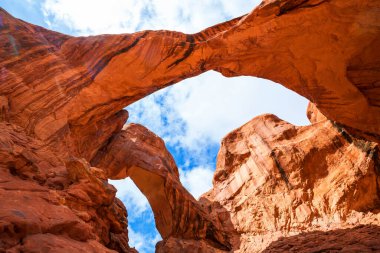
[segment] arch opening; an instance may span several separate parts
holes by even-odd
[[[185,110],[179,110],[176,112],[188,111],[187,115],[182,115],[184,119],[194,118],[195,114],[196,115],[200,115],[203,117],[195,117],[196,118],[195,122],[197,122],[198,129],[194,130],[188,130],[192,128],[189,125],[186,120],[182,120],[182,121],[186,122],[184,123],[174,117],[175,118],[171,118],[166,116],[163,117],[164,126],[159,128],[159,129],[163,129],[167,128],[165,121],[166,122],[176,121],[180,122],[180,127],[177,129],[184,129],[184,133],[183,135],[179,135],[179,137],[174,136],[174,137],[169,135],[167,138],[168,142],[172,141],[172,145],[171,149],[173,150],[173,153],[178,152],[180,153],[180,157],[192,157],[192,155],[197,154],[197,157],[201,158],[208,160],[204,157],[209,157],[209,154],[212,154],[212,149],[214,148],[206,149],[206,155],[205,155],[201,153],[202,149],[201,145],[203,141],[207,143],[213,143],[212,141],[215,136],[219,136],[218,135],[220,128],[220,126],[223,126],[225,122],[221,121],[211,120],[215,125],[209,129],[210,136],[212,136],[213,137],[208,137],[207,135],[200,133],[200,129],[207,129],[207,124],[208,120],[213,117],[211,117],[205,113],[204,107],[198,110],[199,111],[195,110],[196,107],[190,103],[181,103],[176,100],[174,100],[174,104],[178,103],[178,104],[182,105],[182,109],[184,108]],[[202,164],[203,163],[198,160],[199,161],[192,161],[191,158],[187,159],[188,160],[183,161],[183,168],[188,168],[189,169],[193,168],[197,165],[200,165],[196,167],[199,168]],[[186,36],[186,42],[183,42],[188,45],[188,49],[184,50],[184,57],[183,57],[173,63],[176,63],[180,61],[181,61],[186,57],[187,57],[193,48],[193,44],[190,39],[189,41]],[[51,136],[48,134],[53,134],[53,130],[50,132],[46,133],[41,130],[45,130],[40,126],[44,126],[45,125],[41,123],[41,125],[37,125],[40,127],[36,127],[37,131],[39,137],[47,137]],[[220,111],[223,111],[222,115],[222,119],[227,119],[225,118],[231,119],[231,117],[236,115],[240,113],[231,113],[228,111],[229,107],[226,109]],[[236,74],[233,71],[222,67],[221,68],[217,67],[215,68],[218,69],[222,71],[223,73],[233,75],[231,74]],[[210,99],[211,103],[211,107],[218,107],[212,99],[214,97],[209,95],[207,98],[202,100],[209,101]],[[137,44],[141,37],[137,38],[139,39],[133,40],[136,42],[131,43],[131,45],[124,48],[130,48]],[[230,95],[237,91],[236,87],[232,90],[228,90],[228,97],[235,97]],[[184,95],[185,99],[186,97],[185,102],[187,98],[191,98],[194,96],[190,94],[192,93],[188,93]],[[362,99],[359,104],[364,106],[363,107],[363,108],[367,108],[368,104],[362,103],[364,97],[362,97]],[[204,71],[204,62],[200,61],[201,64],[199,66],[201,71]],[[278,77],[282,74],[278,72],[278,76],[273,77],[275,81],[276,80],[280,80],[282,79]],[[84,118],[84,121],[80,121],[74,123],[81,123],[92,118],[93,117]],[[229,103],[225,101],[223,101],[223,105],[231,105],[235,103]],[[351,107],[348,108],[353,108],[353,105],[357,104],[356,103],[352,103],[352,101],[348,101],[351,106]],[[194,144],[194,143],[201,146],[190,147],[190,145]],[[377,122],[376,118],[372,117],[372,122]],[[162,101],[158,100],[159,107],[163,106],[161,105]],[[378,115],[376,114],[375,114],[376,110],[372,110],[372,115]],[[88,93],[84,93],[83,97],[87,98]],[[300,90],[301,94],[306,94],[301,88]],[[91,109],[93,108],[91,107],[92,103],[91,103],[87,106]],[[141,184],[141,181],[137,180],[136,179],[137,184]],[[323,82],[323,79],[321,83],[329,83],[333,81]],[[215,82],[210,81],[211,85],[217,83]],[[276,100],[276,98],[271,97],[271,100]],[[45,123],[50,120],[47,118],[45,122],[42,123]],[[304,115],[304,113],[301,114],[295,113],[297,115]],[[252,102],[257,100],[251,98]],[[192,135],[194,137],[195,135],[195,139],[191,139]],[[131,176],[136,176],[136,175],[132,173]],[[135,78],[134,80],[139,80],[139,78]],[[169,67],[173,66],[173,64],[170,64]],[[359,94],[357,90],[355,94]],[[339,91],[337,95],[341,95]],[[187,153],[188,153],[192,154],[188,156]],[[228,119],[226,123],[230,122]],[[185,142],[181,141],[179,140],[185,140]],[[164,235],[165,233],[164,228],[163,230]],[[257,73],[253,73],[253,75],[257,74],[258,75]],[[369,124],[372,125],[378,125],[376,124]],[[302,89],[305,86],[301,86]],[[259,92],[258,92],[258,94],[263,94]],[[345,95],[341,97],[345,98]],[[199,99],[198,102],[203,99],[200,99]],[[335,114],[339,115],[339,112]],[[69,123],[68,125],[73,122],[68,122]],[[188,150],[186,152],[186,146]],[[194,152],[199,152],[200,154],[196,153]],[[214,164],[211,161],[210,164]],[[94,108],[97,109],[96,105]],[[242,73],[247,73],[243,71]],[[182,146],[178,144],[182,144],[183,148]],[[154,208],[154,205],[151,206]],[[224,52],[220,52],[221,54]],[[217,89],[221,89],[220,87]],[[240,98],[242,97],[236,96]],[[349,97],[353,97],[355,96],[351,96]],[[280,98],[277,100],[281,100]],[[120,108],[122,108],[122,104]],[[68,107],[72,109],[70,106]],[[103,108],[103,110],[107,110],[105,109]],[[210,115],[213,116],[214,114]],[[374,127],[372,130],[375,129]],[[78,153],[82,153],[82,150],[81,152]],[[339,59],[339,57],[336,58]],[[64,112],[66,112],[65,109]],[[145,114],[145,112],[142,113]],[[113,75],[108,75],[111,76]],[[106,86],[108,85],[103,85]],[[92,116],[94,115],[89,115]],[[227,115],[228,117],[225,116]],[[206,163],[207,165],[207,160]],[[145,169],[147,168],[142,168]]]
[[[125,179],[108,181],[118,189],[117,196],[124,204],[128,212],[128,235],[130,240],[129,243],[131,247],[135,247],[139,252],[146,253],[154,252],[156,243],[162,239],[156,228],[152,209],[147,199],[130,178]]]
[[[239,127],[254,117],[264,113],[273,113],[296,125],[309,125],[306,115],[306,108],[309,101],[286,88],[267,80],[249,77],[232,78],[228,79],[215,72],[208,72],[202,75],[182,82],[174,87],[166,88],[140,100],[126,108],[130,115],[128,122],[141,124],[147,127],[163,139],[169,152],[173,155],[179,170],[181,183],[196,199],[202,194],[211,189],[212,185],[212,179],[216,166],[216,158],[222,137],[235,128]],[[148,227],[155,227],[155,220],[144,220]],[[144,194],[149,197],[149,192]],[[274,101],[272,104],[267,101]],[[144,180],[140,180],[141,185]],[[230,111],[226,110],[231,107]]]
[[[267,113],[273,114],[286,121],[298,126],[304,126],[310,124],[306,114],[308,100],[294,92],[269,80],[252,77],[243,77],[227,78],[216,72],[210,71],[193,78],[187,79],[172,87],[165,88],[138,101],[127,107],[130,116],[127,122],[136,123],[145,126],[164,140],[167,148],[173,156],[179,169],[182,184],[197,198],[211,187],[212,175],[216,165],[216,158],[222,138],[231,131],[243,125],[255,117]],[[195,169],[202,175],[203,180],[201,184],[195,174],[190,172]]]

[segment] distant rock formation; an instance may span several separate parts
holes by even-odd
[[[231,226],[229,231],[220,222],[217,217],[210,216],[207,212],[182,185],[179,179],[179,172],[174,160],[166,148],[163,140],[141,125],[133,124],[129,124],[119,133],[115,135],[104,151],[103,149],[93,161],[94,166],[106,169],[108,177],[112,179],[118,179],[130,177],[147,198],[153,210],[157,228],[164,240],[170,237],[197,240],[205,240],[209,244],[218,249],[225,250],[232,249],[230,237],[236,234]],[[190,247],[194,250],[193,246]]]
[[[353,228],[359,225],[376,225],[371,229],[380,235],[380,196],[379,192],[380,176],[380,164],[378,143],[355,138],[338,125],[328,120],[316,122],[309,126],[297,127],[286,122],[273,115],[261,115],[224,137],[218,156],[213,189],[204,195],[202,200],[208,202],[218,202],[229,214],[234,227],[240,236],[240,245],[236,246],[237,252],[259,252],[267,247],[278,238],[314,231],[326,231],[339,229]],[[339,247],[345,248],[347,252],[356,252],[357,247],[361,245],[360,252],[370,252],[375,249],[380,251],[380,242],[373,241],[369,246],[354,237],[339,241]],[[311,248],[323,247],[323,240],[309,243],[303,252],[310,252]],[[352,230],[342,230],[340,234],[348,233]],[[290,250],[291,246],[287,245],[282,251]],[[213,212],[216,216],[218,208],[213,208]],[[282,244],[286,245],[286,238]]]
[[[132,34],[74,37],[47,30],[17,19],[0,8],[0,201],[0,252],[137,252],[128,245],[126,208],[115,196],[116,190],[106,179],[131,177],[148,199],[154,212],[157,227],[163,238],[157,245],[156,252],[308,252],[313,248],[354,252],[380,251],[379,241],[380,178],[379,144],[380,133],[380,2],[368,0],[266,0],[249,14],[193,34],[168,31],[145,31]],[[266,78],[279,83],[312,101],[308,113],[312,126],[296,127],[271,115],[260,116],[224,137],[218,157],[213,189],[197,201],[181,185],[176,164],[161,139],[142,126],[133,124],[123,127],[128,117],[124,107],[157,90],[210,70],[216,70],[227,76],[245,75]],[[341,245],[333,244],[338,235],[345,237]]]

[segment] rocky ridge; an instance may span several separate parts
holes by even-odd
[[[83,252],[136,252],[128,246],[127,215],[124,205],[115,196],[116,189],[107,182],[107,178],[131,178],[147,197],[154,211],[157,227],[164,240],[157,245],[157,252],[311,252],[315,247],[325,251],[368,252],[379,251],[379,195],[380,85],[380,57],[377,47],[380,41],[380,5],[377,1],[331,0],[274,0],[266,1],[245,16],[214,26],[195,34],[166,31],[146,31],[132,34],[73,37],[44,29],[14,18],[1,8],[0,39],[0,186],[2,207],[0,212],[0,251],[9,252]],[[224,137],[218,157],[213,189],[197,201],[181,185],[176,164],[161,139],[142,126],[132,124],[122,128],[128,117],[125,106],[155,91],[209,70],[216,70],[227,76],[249,75],[266,78],[282,84],[312,101],[308,113],[312,126],[296,127],[272,115],[260,116]],[[346,238],[339,246],[336,242],[337,236]]]

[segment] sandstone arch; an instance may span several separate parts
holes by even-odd
[[[379,64],[377,60],[377,42],[379,38],[379,18],[376,11],[379,7],[377,1],[347,1],[339,0],[329,1],[317,0],[301,1],[289,0],[285,2],[277,1],[265,2],[245,16],[215,26],[193,35],[167,31],[150,31],[121,35],[105,35],[77,38],[49,31],[14,19],[2,10],[3,24],[2,33],[14,36],[22,61],[18,55],[9,55],[12,46],[6,38],[2,40],[3,58],[8,60],[2,62],[2,94],[7,96],[11,104],[10,121],[20,125],[39,138],[56,144],[63,137],[66,141],[66,148],[91,160],[93,152],[77,150],[76,146],[91,145],[90,137],[83,135],[83,129],[94,134],[94,128],[106,128],[104,121],[111,117],[116,117],[113,121],[124,122],[126,117],[116,114],[125,106],[154,91],[211,69],[216,70],[227,76],[248,75],[266,78],[282,84],[309,99],[329,118],[377,138],[380,133],[379,125],[380,115],[377,97],[369,94],[378,94]],[[32,70],[22,68],[24,60],[38,67]],[[105,135],[104,140],[118,130],[114,129]],[[371,71],[361,67],[371,63]],[[89,149],[95,151],[102,143]],[[47,97],[40,105],[42,95]],[[30,40],[16,40],[23,37]]]
[[[43,226],[28,230],[33,221],[24,221],[25,217],[41,215],[36,210],[6,202],[10,206],[20,210],[2,210],[16,226],[8,222],[1,229],[7,231],[6,248],[23,249],[28,246],[18,244],[21,238],[28,242],[31,234],[49,234],[49,238],[56,238],[58,245],[71,240],[88,242],[93,250],[101,252],[107,247],[123,252],[134,252],[127,244],[126,213],[121,204],[114,196],[114,190],[107,182],[104,173],[111,177],[131,176],[147,196],[156,212],[160,232],[169,239],[164,243],[182,243],[170,237],[180,235],[182,239],[205,239],[219,249],[230,249],[233,245],[231,235],[211,213],[222,210],[224,206],[205,212],[203,206],[206,202],[196,202],[178,184],[178,174],[171,163],[156,167],[136,158],[131,165],[118,157],[115,147],[127,145],[121,152],[129,152],[132,138],[123,138],[131,132],[121,129],[129,114],[121,108],[157,90],[209,70],[216,70],[227,76],[247,75],[262,77],[278,82],[311,100],[327,118],[338,123],[324,122],[327,131],[340,141],[339,147],[360,152],[361,162],[368,165],[362,175],[372,177],[362,183],[371,185],[371,198],[351,205],[347,210],[375,210],[378,206],[378,195],[372,186],[378,185],[378,145],[367,140],[379,141],[380,129],[379,84],[380,65],[378,49],[380,22],[378,1],[311,0],[263,1],[263,3],[247,15],[215,26],[191,35],[168,31],[146,31],[133,34],[74,37],[57,33],[17,20],[1,9],[0,44],[0,95],[6,103],[1,122],[1,172],[4,178],[2,190],[16,200],[21,197],[16,193],[13,181],[26,188],[29,197],[37,199],[41,205],[63,213],[69,222],[54,219],[50,222],[43,220]],[[188,212],[184,217],[192,219],[199,214],[201,222],[189,232],[179,217],[185,212],[174,207],[172,199],[182,197]],[[165,213],[159,214],[155,203],[158,194],[142,181],[149,177],[160,189],[159,199],[165,204]],[[221,201],[235,189],[245,177],[239,174],[239,179],[226,194],[218,196],[210,192],[207,199]],[[226,166],[215,177],[216,189],[224,184],[222,173]],[[155,163],[149,145],[144,147],[145,158]],[[63,227],[75,232],[69,240],[61,231]],[[276,158],[270,164],[273,168],[282,162]],[[91,167],[86,160],[101,167],[104,171]],[[279,173],[285,178],[287,170],[282,168]],[[365,142],[354,139],[358,136],[366,138]],[[361,187],[359,181],[354,181],[354,186]],[[364,154],[361,146],[354,143],[364,144]],[[277,125],[289,127],[285,122]],[[293,131],[283,133],[285,137]],[[300,213],[307,209],[302,206]]]
[[[194,198],[182,185],[179,179],[179,174],[178,169],[173,158],[166,148],[163,140],[141,125],[135,124],[127,124],[121,132],[114,136],[107,147],[99,153],[92,162],[96,167],[107,168],[107,177],[111,179],[122,179],[129,176],[147,198],[152,208],[155,218],[157,228],[164,240],[171,238],[169,237],[198,240],[205,240],[211,245],[222,250],[231,250],[235,234],[233,228],[228,226],[228,220],[224,221],[211,216],[207,213],[207,209],[199,203]]]

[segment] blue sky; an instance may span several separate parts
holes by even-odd
[[[296,125],[308,125],[306,114],[307,100],[271,81],[250,77],[226,78],[215,72],[208,72],[194,78],[186,80],[174,86],[157,92],[129,106],[130,117],[129,122],[141,123],[164,139],[168,148],[173,155],[180,170],[181,182],[196,198],[212,187],[211,182],[220,141],[223,136],[258,115],[265,113],[272,113]],[[193,33],[215,24],[244,14],[252,10],[260,2],[245,0],[206,0],[202,1],[184,0],[35,0],[0,0],[0,6],[16,17],[47,28],[72,35],[92,35],[106,33],[128,33],[145,29],[167,29]],[[143,253],[153,253],[155,244],[160,238],[155,228],[153,215],[146,199],[129,179],[111,182],[119,189],[118,196],[126,205],[129,215],[130,244]]]

